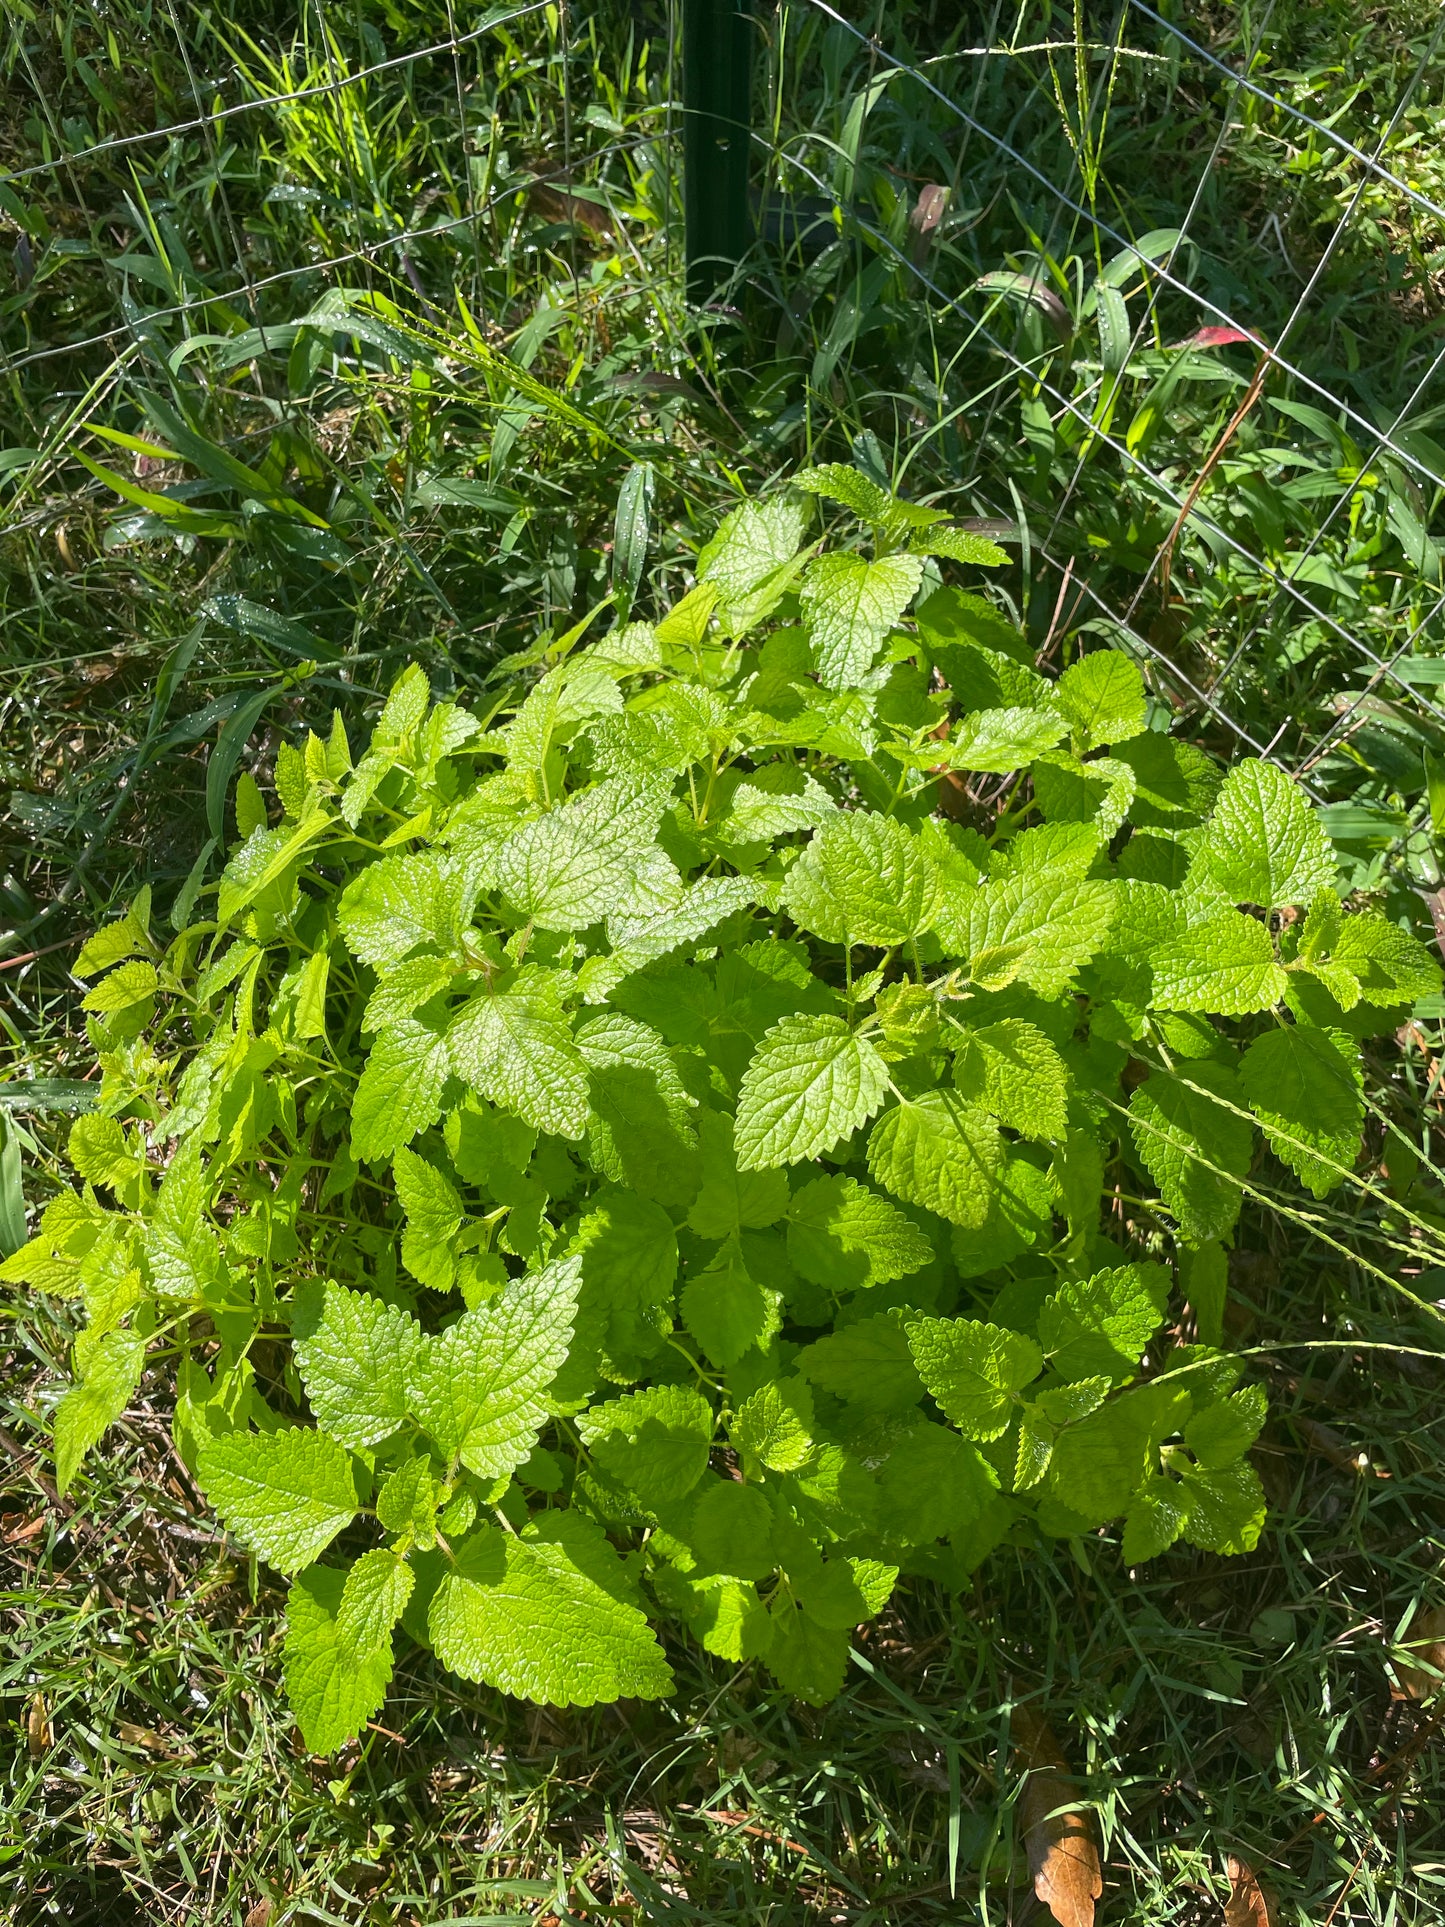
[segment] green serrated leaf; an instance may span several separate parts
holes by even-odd
[[[922,1423],[910,1428],[889,1452],[880,1474],[881,1511],[888,1535],[906,1544],[924,1544],[953,1533],[967,1533],[994,1499],[997,1489],[997,1476],[977,1448],[941,1425]]]
[[[1050,1493],[1086,1525],[1099,1524],[1124,1512],[1156,1462],[1160,1432],[1169,1424],[1168,1407],[1156,1394],[1161,1391],[1187,1403],[1187,1394],[1172,1394],[1169,1387],[1145,1386],[1119,1396],[1058,1434],[1047,1474]]]
[[[419,1282],[443,1291],[451,1286],[453,1267],[449,1242],[465,1220],[465,1210],[455,1187],[434,1165],[404,1147],[393,1156],[393,1174],[397,1194],[408,1220],[402,1248],[403,1260]]]
[[[654,1589],[667,1606],[685,1616],[690,1631],[708,1651],[735,1664],[763,1656],[771,1642],[772,1624],[753,1584],[713,1577],[694,1583],[672,1568],[664,1567],[653,1578]]]
[[[829,942],[894,946],[925,932],[931,925],[939,887],[938,875],[919,838],[898,820],[863,811],[834,812],[790,869],[783,890],[783,906],[798,925]]]
[[[1003,1125],[1025,1136],[1045,1141],[1059,1141],[1067,1134],[1070,1074],[1052,1041],[1036,1026],[1019,1018],[969,1030],[958,1047],[954,1067],[955,1083],[966,1102],[994,1116]]]
[[[780,1019],[763,1037],[740,1085],[736,1124],[736,1151],[739,1170],[751,1171],[797,1163],[826,1154],[874,1115],[884,1098],[888,1082],[886,1067],[871,1042],[852,1031],[841,1018],[802,1015]]]
[[[809,1387],[798,1377],[766,1383],[742,1403],[729,1426],[731,1441],[740,1454],[777,1473],[795,1472],[808,1463],[814,1453],[813,1431],[815,1418]]]
[[[455,974],[455,965],[448,959],[430,954],[407,959],[388,969],[366,1003],[361,1026],[367,1033],[379,1033],[407,1018],[449,986]],[[300,1015],[301,999],[298,993],[298,1036],[324,1034],[324,1019],[320,1028],[301,1029],[300,1024],[315,1025],[324,1006],[326,971],[321,969],[320,1002],[313,991],[309,993],[306,1017]],[[324,954],[309,961],[325,966],[328,961]]]
[[[870,562],[853,555],[835,554],[820,557],[807,573],[800,600],[818,675],[825,688],[839,690],[856,687],[868,673],[885,638],[904,613],[922,581],[923,558],[897,553]]]
[[[1184,1441],[1202,1468],[1213,1471],[1221,1470],[1240,1458],[1255,1441],[1267,1417],[1268,1401],[1264,1387],[1248,1386],[1232,1396],[1209,1405],[1189,1420],[1184,1429]]]
[[[1179,1537],[1187,1524],[1191,1507],[1191,1490],[1179,1481],[1157,1476],[1145,1481],[1135,1493],[1126,1514],[1122,1550],[1125,1563],[1131,1565],[1144,1563],[1168,1549]]]
[[[1385,1005],[1439,994],[1442,979],[1440,966],[1416,938],[1381,916],[1365,913],[1344,918],[1331,958],[1336,970],[1348,971],[1358,985],[1359,998],[1370,1004]]]
[[[658,1385],[595,1405],[577,1419],[578,1431],[602,1470],[622,1483],[650,1510],[663,1510],[685,1497],[705,1474],[714,1426],[713,1410],[699,1392],[679,1385]]]
[[[1104,1375],[1082,1379],[1066,1385],[1050,1386],[1039,1393],[1033,1402],[1034,1409],[1052,1426],[1067,1425],[1087,1416],[1104,1402],[1111,1388],[1111,1377]]]
[[[786,1691],[808,1704],[822,1705],[834,1698],[841,1688],[846,1675],[850,1636],[846,1630],[821,1625],[790,1593],[779,1592],[769,1604],[772,1629],[765,1656],[766,1665]]]
[[[1117,1382],[1134,1376],[1144,1351],[1162,1323],[1169,1292],[1169,1275],[1161,1265],[1140,1263],[1099,1271],[1087,1280],[1063,1284],[1046,1301],[1038,1317],[1038,1340],[1056,1370],[1065,1378],[1085,1380],[1101,1376]]]
[[[970,531],[948,527],[933,527],[910,535],[909,548],[913,554],[937,556],[968,565],[999,567],[1006,565],[1009,559],[1007,552],[991,541]]]
[[[1052,1243],[1054,1207],[1060,1201],[1068,1212],[1071,1196],[1060,1180],[1061,1170],[1076,1179],[1081,1217],[1091,1228],[1098,1215],[1099,1188],[1082,1159],[1066,1146],[1058,1150],[1047,1173],[1022,1156],[1006,1153],[994,1201],[984,1222],[975,1228],[952,1227],[950,1243],[954,1264],[961,1278],[977,1278],[1006,1266],[1034,1245]],[[1094,1143],[1079,1133],[1070,1133],[1070,1142]]]
[[[798,554],[807,519],[800,504],[785,497],[769,502],[745,503],[728,515],[698,556],[697,579],[716,588],[726,627],[737,637],[746,634],[772,612],[793,583],[805,557]]]
[[[1346,1036],[1297,1024],[1269,1031],[1249,1045],[1240,1064],[1240,1079],[1246,1099],[1258,1117],[1275,1152],[1320,1198],[1345,1181],[1358,1156],[1365,1110],[1358,1047]]]
[[[659,1204],[628,1191],[608,1188],[596,1193],[569,1252],[582,1260],[582,1282],[579,1303],[579,1326],[596,1333],[601,1352],[614,1360],[630,1360],[653,1355],[672,1326],[671,1304],[678,1263],[677,1239],[671,1220]]]
[[[1036,1486],[1044,1476],[1050,1463],[1055,1435],[1055,1428],[1036,1409],[1023,1412],[1020,1416],[1013,1481],[1014,1491],[1021,1492]]]
[[[839,504],[851,510],[862,519],[888,533],[905,527],[924,529],[947,519],[944,511],[927,509],[905,501],[856,468],[839,463],[828,463],[802,470],[792,478],[792,486],[804,492]]]
[[[1282,1000],[1289,980],[1277,960],[1268,928],[1256,918],[1223,908],[1192,923],[1157,946],[1150,958],[1153,974],[1153,1005],[1162,1010],[1238,1015],[1271,1008]]]
[[[383,1528],[396,1535],[409,1534],[419,1548],[426,1549],[435,1543],[435,1520],[438,1496],[433,1460],[426,1454],[418,1454],[402,1463],[386,1480],[376,1497],[376,1517]]]
[[[868,1288],[913,1274],[932,1259],[934,1249],[927,1237],[903,1211],[856,1180],[840,1174],[814,1180],[799,1191],[787,1207],[787,1242],[790,1261],[803,1278],[836,1292]]]
[[[356,1160],[367,1161],[390,1156],[436,1122],[441,1113],[442,1095],[451,1066],[446,1036],[436,1027],[420,1019],[407,1017],[381,1034],[366,1060],[352,1101],[350,1150]]]
[[[709,1482],[695,1505],[689,1541],[701,1572],[727,1575],[742,1580],[759,1580],[771,1573],[776,1562],[773,1545],[773,1513],[765,1496],[757,1487],[720,1479]]]
[[[1237,763],[1224,782],[1195,858],[1191,878],[1238,904],[1253,904],[1269,909],[1310,902],[1316,891],[1334,882],[1336,867],[1327,834],[1299,787],[1277,766],[1253,759]]]
[[[684,1321],[712,1364],[724,1367],[734,1364],[748,1351],[767,1344],[781,1326],[781,1303],[778,1291],[752,1275],[736,1237],[724,1244],[714,1261],[687,1284],[678,1301]]]
[[[798,1358],[799,1368],[811,1382],[870,1413],[903,1413],[919,1403],[923,1390],[904,1326],[898,1319],[886,1314],[857,1321],[819,1339],[805,1348]]]
[[[533,1521],[520,1537],[486,1526],[460,1544],[430,1603],[427,1629],[439,1658],[460,1676],[542,1704],[587,1706],[626,1697],[656,1698],[672,1691],[673,1676],[612,1547],[576,1512],[551,1512]]]
[[[211,1440],[201,1451],[197,1471],[200,1484],[230,1533],[283,1574],[296,1573],[316,1559],[355,1515],[358,1503],[350,1456],[341,1445],[321,1432],[294,1427],[268,1433],[235,1433]]]
[[[116,1330],[103,1333],[89,1348],[79,1381],[63,1394],[53,1418],[57,1487],[62,1494],[67,1491],[84,1456],[121,1414],[138,1384],[145,1358],[145,1341],[138,1333]]]
[[[760,884],[756,878],[733,876],[702,877],[690,885],[674,903],[646,914],[613,914],[608,917],[608,936],[614,947],[611,957],[596,959],[599,972],[607,972],[609,983],[701,938],[726,919],[760,900]]]
[[[1131,1131],[1137,1153],[1187,1240],[1197,1244],[1226,1236],[1238,1218],[1253,1150],[1253,1131],[1247,1118],[1238,1115],[1243,1095],[1236,1074],[1225,1066],[1206,1062],[1189,1065],[1188,1075],[1157,1072],[1134,1091],[1129,1104]]]
[[[494,863],[499,886],[520,915],[543,929],[578,932],[612,914],[645,915],[670,906],[682,893],[678,871],[654,841],[667,801],[667,788],[654,780],[614,776],[519,829],[499,850]]]
[[[1042,754],[1031,770],[1035,802],[1047,820],[1056,823],[1092,823],[1103,840],[1111,839],[1122,825],[1134,801],[1136,780],[1132,765],[1117,757],[1095,757],[1086,761],[1062,748]]]
[[[1118,650],[1101,650],[1082,657],[1062,674],[1053,697],[1071,725],[1081,749],[1087,751],[1136,737],[1146,728],[1145,682],[1136,664]]]
[[[688,1227],[702,1238],[723,1240],[743,1229],[761,1229],[775,1223],[788,1210],[789,1192],[787,1177],[779,1170],[739,1171],[735,1149],[733,1119],[707,1110],[699,1116],[699,1138],[702,1181],[687,1217]]]
[[[410,1373],[423,1341],[421,1328],[406,1312],[370,1294],[326,1282],[320,1318],[309,1334],[297,1338],[294,1355],[311,1408],[319,1426],[342,1444],[357,1450],[390,1436],[407,1416]]]
[[[132,908],[122,917],[96,930],[84,943],[72,967],[74,976],[84,979],[95,975],[147,948],[145,926]]]
[[[382,1653],[390,1653],[393,1629],[400,1619],[414,1585],[414,1575],[406,1562],[387,1550],[377,1549],[364,1554],[349,1570],[336,1614],[336,1630],[339,1641],[362,1666]]]
[[[934,763],[969,772],[1009,773],[1025,767],[1060,741],[1068,730],[1067,720],[1051,707],[1003,707],[986,707],[962,718],[936,756],[929,752]]]
[[[77,1118],[69,1133],[68,1150],[70,1161],[82,1178],[93,1184],[102,1184],[123,1196],[140,1181],[144,1170],[144,1160],[128,1139],[122,1125],[113,1117],[91,1113]]]
[[[356,1736],[382,1705],[393,1667],[390,1641],[363,1658],[339,1634],[337,1623],[346,1577],[340,1570],[314,1565],[298,1575],[288,1594],[284,1666],[285,1692],[309,1752],[331,1754]]]
[[[1252,1551],[1257,1544],[1267,1511],[1263,1489],[1256,1471],[1246,1459],[1240,1459],[1230,1464],[1214,1468],[1197,1467],[1185,1474],[1190,1503],[1184,1533],[1190,1543],[1206,1551],[1237,1556]]]
[[[575,1253],[508,1285],[501,1296],[470,1311],[420,1348],[411,1371],[410,1401],[418,1420],[444,1456],[457,1458],[471,1471],[491,1480],[512,1473],[532,1449],[549,1412],[545,1394],[567,1356],[581,1281],[582,1261]]]
[[[871,1132],[868,1145],[868,1166],[874,1180],[906,1203],[916,1204],[966,1228],[983,1226],[997,1198],[1004,1161],[1004,1145],[993,1122],[953,1091],[933,1090],[903,1101],[884,1113]]]
[[[999,1436],[1008,1426],[1015,1394],[1037,1377],[1043,1366],[1043,1354],[1032,1338],[977,1320],[924,1318],[910,1323],[907,1334],[914,1361],[926,1388],[965,1437],[986,1440]]]
[[[511,1110],[537,1128],[576,1140],[584,1135],[588,1119],[588,1073],[550,977],[527,970],[508,991],[479,993],[453,1017],[447,1035],[450,1062],[457,1075],[492,1101]]]
[[[1107,882],[1076,878],[1058,867],[1048,865],[993,880],[947,903],[937,919],[937,929],[950,953],[966,957],[973,982],[983,990],[1001,989],[1018,979],[1046,997],[1060,996],[1080,968],[1104,947],[1115,906],[1114,886]]]
[[[695,1099],[687,1092],[668,1047],[655,1029],[611,1010],[581,1024],[574,1038],[588,1077],[587,1159],[607,1179],[670,1205],[681,1205],[696,1193],[700,1171]]]
[[[337,908],[337,919],[349,949],[360,961],[380,970],[396,964],[423,943],[445,943],[450,937],[442,875],[437,859],[425,853],[385,856],[358,873],[343,892]]]
[[[82,1000],[82,1010],[105,1015],[110,1015],[130,1008],[154,996],[158,987],[158,977],[154,964],[137,958],[112,969]]]

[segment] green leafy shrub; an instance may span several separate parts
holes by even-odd
[[[1123,1523],[1124,1558],[1142,1562],[1183,1537],[1220,1553],[1252,1546],[1264,1505],[1248,1456],[1265,1404],[1222,1348],[1224,1254],[1260,1146],[1320,1196],[1349,1177],[1364,1112],[1358,1042],[1440,981],[1424,950],[1381,916],[1343,911],[1329,843],[1300,791],[1266,762],[1223,770],[1166,733],[1131,660],[1100,650],[1049,683],[992,602],[938,585],[938,560],[989,565],[1000,552],[841,468],[823,468],[783,498],[738,509],[699,557],[698,584],[661,622],[550,644],[485,718],[432,698],[418,668],[400,677],[357,763],[340,726],[276,757],[276,814],[248,775],[235,793],[239,841],[216,886],[186,885],[163,945],[144,898],[89,942],[79,964],[104,1079],[69,1148],[83,1188],[60,1194],[4,1275],[83,1298],[88,1321],[54,1425],[62,1486],[151,1365],[175,1374],[177,1447],[233,1536],[291,1580],[286,1685],[309,1746],[334,1749],[382,1704],[398,1622],[463,1677],[557,1704],[666,1693],[672,1676],[651,1622],[677,1621],[719,1656],[759,1659],[786,1690],[821,1701],[841,1684],[851,1627],[879,1611],[902,1573],[959,1586],[999,1542]],[[844,504],[869,525],[871,557],[804,543],[814,497]],[[1168,1337],[1176,1261],[1199,1342]]]

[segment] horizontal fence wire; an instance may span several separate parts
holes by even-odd
[[[460,216],[407,227],[330,256],[256,276],[248,274],[237,236],[235,252],[239,281],[218,290],[199,291],[178,302],[140,310],[120,323],[71,341],[56,343],[5,357],[0,364],[12,376],[43,362],[65,359],[138,337],[150,325],[251,299],[258,293],[307,277],[322,277],[357,264],[377,266],[386,253],[413,243],[466,232],[482,216],[552,176],[516,175],[482,203],[473,202],[468,176],[468,210]],[[122,151],[196,133],[211,141],[218,127],[234,118],[346,93],[371,79],[415,67],[418,63],[450,54],[454,62],[460,51],[515,21],[556,11],[553,0],[525,0],[525,4],[493,9],[467,31],[313,85],[268,93],[146,130],[98,142],[27,167],[0,171],[0,191],[41,174],[49,175]],[[658,144],[655,130],[615,141],[582,157],[590,167]],[[409,273],[405,259],[401,265],[413,295],[429,308],[428,298]],[[458,72],[457,144],[463,147],[464,113]],[[199,107],[199,88],[186,60],[188,73]],[[184,53],[184,41],[177,23],[177,37]]]
[[[140,311],[135,318],[70,343],[57,344],[9,359],[3,366],[13,373],[42,361],[65,357],[131,337],[150,324],[192,314],[207,307],[232,304],[252,293],[310,276],[319,276],[359,262],[375,264],[386,251],[417,241],[460,232],[474,226],[477,217],[524,193],[542,177],[529,176],[511,180],[507,186],[464,214],[378,238],[346,252],[246,280],[223,290],[200,294],[183,302]],[[590,164],[655,145],[658,136],[650,133],[633,136],[590,152],[584,157]],[[288,324],[274,319],[260,326],[279,328]]]
[[[498,26],[546,11],[555,5],[555,0],[529,0],[521,6],[491,10],[476,26],[466,32],[321,83],[289,91],[259,95],[252,99],[198,113],[194,118],[115,137],[22,168],[0,171],[0,186],[8,186],[119,152],[204,130],[212,130],[237,117],[339,93],[375,77],[404,69],[440,54],[454,53],[494,32]]]
[[[1125,20],[1146,21],[1167,45],[1227,82],[1216,132],[1173,241],[1161,258],[1134,255],[1145,292],[1144,310],[1131,324],[1120,382],[1159,329],[1164,296],[1186,304],[1204,323],[1246,334],[1259,360],[1256,381],[1273,374],[1321,403],[1359,440],[1361,460],[1280,567],[1212,513],[1206,487],[1152,466],[1093,412],[1110,377],[1070,395],[1050,373],[1051,352],[1025,354],[998,321],[1001,303],[947,288],[802,158],[808,136],[754,131],[754,143],[772,175],[781,164],[832,203],[845,227],[898,267],[941,312],[947,312],[1081,432],[1069,478],[1042,526],[1029,530],[1030,549],[1076,601],[1113,626],[1173,686],[1255,755],[1277,750],[1234,712],[1228,689],[1284,606],[1347,649],[1366,673],[1364,688],[1345,691],[1336,715],[1294,760],[1297,773],[1308,776],[1350,733],[1376,690],[1388,689],[1441,727],[1445,712],[1405,671],[1422,642],[1434,643],[1445,606],[1445,587],[1418,600],[1398,643],[1366,638],[1309,589],[1304,577],[1367,488],[1376,462],[1389,459],[1420,489],[1445,489],[1445,474],[1409,436],[1409,425],[1445,366],[1445,346],[1432,355],[1403,400],[1372,420],[1360,400],[1310,369],[1293,347],[1323,276],[1373,184],[1445,223],[1445,208],[1388,164],[1390,144],[1445,36],[1444,12],[1395,97],[1372,153],[1254,77],[1275,7],[1267,0],[1252,28],[1248,50],[1228,61],[1141,0],[1121,0],[1110,56],[1114,63],[1164,59],[1157,51],[1124,44]],[[219,83],[206,79],[218,103],[205,111],[200,80],[187,68],[198,112],[151,129],[127,132],[0,174],[0,186],[13,192],[28,181],[198,134],[213,146],[229,122],[344,93],[434,59],[451,57],[457,75],[457,142],[462,149],[467,211],[445,220],[414,223],[314,261],[252,274],[228,206],[238,273],[236,284],[133,313],[76,341],[48,343],[8,359],[9,374],[99,349],[115,350],[119,367],[156,326],[245,302],[258,326],[286,325],[260,316],[258,295],[299,279],[324,280],[358,264],[392,273],[434,315],[405,251],[413,244],[447,237],[478,243],[478,221],[542,177],[520,175],[478,203],[466,159],[460,52],[511,23],[546,14],[565,45],[570,21],[546,0],[489,10],[445,39],[303,85],[221,105]],[[1311,134],[1357,173],[1327,243],[1271,341],[1191,280],[1185,256],[1210,173],[1224,150],[1243,96]],[[1048,196],[1057,220],[1127,255],[1134,242],[1120,221],[1104,217],[1083,193],[1055,180],[1008,128],[991,125],[975,91],[972,105],[942,77],[947,62],[1004,60],[1076,49],[1066,36],[959,47],[921,64],[903,58],[827,0],[783,0],[813,12],[852,44],[873,85],[908,76],[963,132]],[[1137,620],[1142,599],[1166,567],[1176,540],[1191,533],[1236,560],[1263,586],[1245,628],[1206,676],[1191,672]],[[1127,602],[1105,596],[1058,546],[1088,455],[1104,448],[1148,496],[1179,515],[1174,532],[1154,553]],[[577,152],[570,105],[564,91],[564,175],[673,141],[673,6],[664,127]],[[977,466],[1004,392],[994,387],[984,433],[974,443],[973,487],[984,487]],[[989,506],[1008,517],[1015,507],[995,491]]]
[[[1100,610],[1147,657],[1156,663],[1173,681],[1257,754],[1265,755],[1268,750],[1253,737],[1246,727],[1235,720],[1209,693],[1194,683],[1172,659],[1146,636],[1123,619],[1088,584],[1079,585]],[[859,229],[890,254],[946,306],[970,319],[975,332],[1017,371],[1033,378],[1037,372],[1028,362],[1016,355],[1007,342],[975,317],[968,316],[960,301],[947,295],[882,232],[861,222]],[[825,180],[794,157],[789,163],[819,188],[827,189]],[[1087,423],[1087,415],[1059,391],[1049,388],[1049,392],[1069,411]],[[1062,575],[1065,565],[1051,556],[1045,547],[1032,545]],[[1005,513],[1005,504],[996,496],[988,505]],[[1125,453],[1120,445],[1109,443]]]

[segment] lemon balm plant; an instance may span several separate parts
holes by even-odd
[[[1255,1160],[1272,1155],[1318,1196],[1347,1180],[1361,1144],[1360,1041],[1440,982],[1426,951],[1383,917],[1342,904],[1328,840],[1300,791],[1264,761],[1223,769],[1162,731],[1133,661],[1101,649],[1048,682],[993,603],[939,583],[939,566],[997,564],[1001,552],[842,467],[822,467],[778,499],[737,509],[699,556],[696,586],[662,621],[553,645],[489,718],[432,698],[419,668],[401,676],[358,760],[339,725],[277,755],[274,802],[240,778],[236,845],[216,886],[187,885],[163,942],[144,896],[81,955],[101,1096],[70,1138],[76,1177],[2,1275],[83,1298],[87,1322],[54,1426],[62,1486],[150,1368],[174,1376],[176,1445],[231,1535],[290,1580],[285,1683],[308,1745],[330,1751],[380,1708],[400,1627],[463,1677],[546,1702],[585,1703],[670,1689],[661,1625],[820,1701],[841,1684],[850,1634],[911,1573],[959,1586],[1001,1541],[1123,1524],[1124,1557],[1143,1562],[1182,1537],[1221,1554],[1253,1545],[1264,1505],[1248,1456],[1265,1402],[1222,1347],[1223,1258]],[[819,497],[862,521],[866,553],[808,539]],[[1005,801],[964,821],[981,774]],[[1186,1295],[1199,1339],[1170,1336]]]

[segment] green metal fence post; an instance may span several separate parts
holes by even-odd
[[[753,239],[748,193],[752,45],[749,22],[751,0],[683,0],[684,194],[687,290],[690,301],[701,304],[711,299],[745,255]]]

